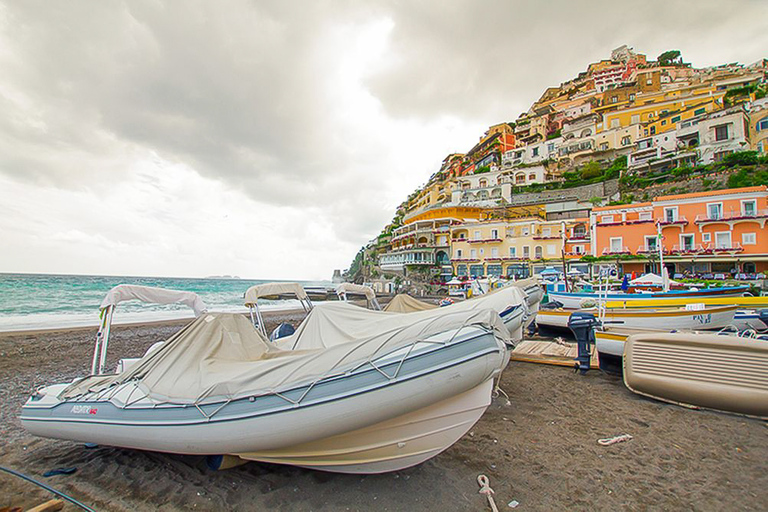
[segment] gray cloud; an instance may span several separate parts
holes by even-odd
[[[118,185],[130,175],[132,162],[157,156],[161,161],[176,163],[240,191],[267,209],[286,204],[332,224],[338,242],[362,244],[390,219],[395,205],[435,170],[446,153],[469,150],[486,125],[513,119],[548,87],[568,79],[624,42],[652,56],[675,47],[696,65],[756,60],[768,46],[763,22],[768,15],[765,2],[681,2],[472,2],[301,2],[114,2],[8,2],[0,8],[0,174],[27,182],[68,189]]]

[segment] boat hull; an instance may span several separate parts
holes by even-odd
[[[699,333],[655,333],[629,336],[626,341],[624,355],[624,383],[631,391],[648,397],[689,407],[700,407],[764,418],[768,417],[768,341],[733,336]]]
[[[720,329],[732,324],[736,310],[736,306],[723,306],[699,310],[630,310],[612,309],[606,310],[604,322],[609,325],[622,328],[657,330],[662,326],[666,330],[699,330]],[[537,316],[537,325],[562,329],[567,329],[568,317],[576,310],[560,309],[554,310],[540,310]],[[597,310],[581,310],[593,313],[597,316]]]
[[[464,393],[402,416],[367,427],[321,440],[281,449],[237,454],[241,459],[291,465],[332,472],[361,474],[380,473],[399,470],[419,464],[439,454],[460,439],[480,418],[490,404],[493,381],[489,380]]]

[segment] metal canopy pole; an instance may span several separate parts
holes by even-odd
[[[104,332],[99,363],[98,373],[99,375],[103,374],[105,365],[109,339],[111,327],[111,324],[114,308],[115,307],[110,305],[106,310],[105,319],[105,323]]]
[[[106,311],[102,309],[102,314],[101,321],[99,329],[97,333],[93,356],[92,361],[91,371],[91,375],[96,375],[98,368],[98,364],[100,357],[100,352],[102,344],[103,337],[106,327],[106,323],[108,315]]]

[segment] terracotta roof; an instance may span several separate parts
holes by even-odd
[[[655,201],[665,201],[677,199],[682,199],[723,195],[731,194],[755,192],[763,192],[768,191],[768,187],[764,184],[759,186],[748,187],[729,189],[708,191],[704,192],[674,195],[660,196],[655,198]]]

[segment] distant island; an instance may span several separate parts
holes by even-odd
[[[241,280],[241,277],[237,276],[227,275],[211,275],[213,276],[208,276],[204,279],[219,279],[226,280],[224,279],[231,280]]]

